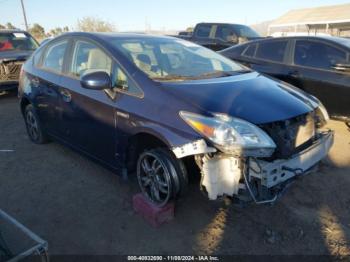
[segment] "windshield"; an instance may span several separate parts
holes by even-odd
[[[235,25],[234,29],[236,30],[237,34],[241,37],[249,38],[253,38],[260,37],[260,35],[252,29],[250,27],[242,25]]]
[[[141,70],[147,74],[151,78],[157,80],[179,80],[209,78],[228,76],[242,71],[246,69],[226,58],[208,49],[190,42],[178,39],[164,38],[148,38],[134,39],[116,39],[111,43]]]
[[[30,51],[34,50],[39,46],[36,42],[31,36],[24,33],[18,32],[15,33],[0,33],[0,52],[5,51],[18,51],[16,50],[23,51]]]

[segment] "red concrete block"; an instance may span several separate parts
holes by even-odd
[[[163,224],[170,221],[174,218],[174,211],[175,207],[174,203],[170,203],[165,206],[160,208],[155,206],[146,199],[148,198],[145,197],[140,193],[133,196],[133,206],[135,211],[141,215],[142,215],[145,220],[154,227],[158,227]]]

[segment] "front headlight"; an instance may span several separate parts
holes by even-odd
[[[215,114],[215,117],[207,117],[192,113],[181,111],[180,115],[185,121],[188,124],[194,129],[212,142],[220,150],[225,153],[244,156],[263,157],[270,157],[274,151],[276,146],[272,139],[260,128],[248,122],[241,119],[231,117],[224,114]]]

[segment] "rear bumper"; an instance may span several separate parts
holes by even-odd
[[[257,178],[261,180],[261,185],[270,188],[274,187],[288,180],[293,178],[306,172],[314,166],[320,161],[327,156],[328,153],[334,142],[334,132],[330,130],[329,131],[321,133],[318,138],[310,147],[288,159],[280,159],[270,162],[265,161],[261,160],[257,160],[249,159],[249,176]]]
[[[13,81],[0,81],[0,91],[14,90],[18,88],[19,81],[17,80]]]

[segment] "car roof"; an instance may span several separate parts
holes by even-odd
[[[350,39],[346,38],[331,36],[287,36],[283,37],[269,37],[262,39],[260,39],[254,40],[243,44],[246,44],[254,42],[258,42],[278,40],[287,40],[294,39],[299,40],[325,40],[327,41],[336,43],[344,46],[350,48]]]
[[[29,34],[29,33],[23,30],[17,29],[0,29],[0,34],[3,33],[22,33]]]
[[[174,39],[174,37],[166,36],[154,35],[139,33],[120,33],[110,32],[106,33],[94,32],[68,32],[70,33],[65,33],[61,36],[81,37],[92,37],[101,39],[107,41],[113,39],[113,40],[118,39],[129,39],[127,40],[134,39],[148,39],[152,38],[165,39]]]
[[[224,25],[239,26],[245,26],[249,27],[247,25],[234,23],[228,23],[212,22],[202,22],[197,24],[198,25]]]

